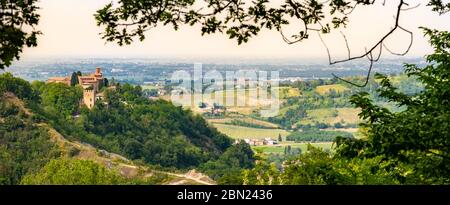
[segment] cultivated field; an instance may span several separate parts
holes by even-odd
[[[358,114],[360,110],[356,108],[325,108],[327,109],[322,109],[308,110],[307,113],[307,118],[299,121],[299,124],[314,124],[314,122],[318,122],[325,123],[332,125],[339,122],[345,124],[355,124],[359,122],[359,119]]]
[[[227,118],[208,119],[207,120],[209,123],[224,124],[230,123],[234,121],[235,120],[247,123],[261,126],[269,128],[278,128],[279,126],[273,123],[272,123],[265,121],[255,119],[248,117],[225,117]]]
[[[327,94],[328,93],[332,90],[334,90],[339,93],[343,92],[349,89],[343,85],[339,84],[334,84],[332,85],[324,85],[316,87],[315,91],[320,94],[323,95]]]
[[[281,99],[285,99],[287,98],[300,96],[300,94],[301,94],[299,89],[298,88],[286,87],[279,87],[280,97]]]
[[[196,93],[192,95],[190,109],[197,113],[203,113],[211,110],[211,107],[215,104],[225,106],[227,110],[227,113],[232,112],[239,113],[245,115],[250,115],[254,110],[268,107],[275,103],[277,99],[272,99],[269,97],[264,98],[260,96],[262,94],[255,88],[250,89],[243,89],[229,90],[217,91],[213,93]],[[203,109],[199,108],[200,101],[206,104],[207,108]],[[160,97],[166,100],[170,100],[172,98],[168,95],[164,95],[166,96]],[[293,94],[295,94],[295,91],[287,91]],[[199,103],[195,104],[194,99]]]
[[[221,124],[213,124],[214,128],[215,127],[221,132],[235,139],[263,139],[269,137],[273,139],[278,139],[279,133],[283,138],[283,139],[290,133],[286,131],[281,129],[266,129],[252,128],[240,126]]]

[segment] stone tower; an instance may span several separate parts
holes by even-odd
[[[83,98],[80,102],[84,104],[90,109],[94,107],[97,98],[101,98],[103,96],[100,92],[101,87],[103,84],[103,76],[101,68],[97,67],[95,70],[95,72],[88,75],[80,76],[78,76],[78,82],[83,88]],[[70,86],[71,84],[71,76],[66,76],[68,77],[53,77],[48,79],[47,82],[50,83],[62,83],[66,84]]]
[[[96,92],[94,88],[92,87],[88,87],[90,88],[84,88],[83,91],[83,103],[90,109],[94,107],[96,99]]]

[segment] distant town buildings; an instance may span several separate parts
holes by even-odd
[[[216,116],[225,115],[226,109],[226,107],[222,105],[220,105],[216,103],[214,103],[211,109],[211,114]]]
[[[50,77],[47,81],[47,83],[62,83],[70,86],[71,84],[71,77],[69,76],[67,77]]]
[[[101,70],[101,68],[96,68],[96,72],[86,76],[78,76],[78,82],[83,88],[83,103],[90,109],[94,106],[96,101],[102,98],[103,95],[99,95],[99,91],[104,82],[103,80],[103,76]]]
[[[77,81],[79,85],[83,88],[83,96],[82,103],[88,107],[89,109],[93,108],[96,102],[104,97],[104,94],[99,92],[101,88],[104,84],[104,80],[103,75],[101,70],[102,69],[97,67],[94,73],[92,73],[88,75],[78,75],[77,77]],[[69,76],[65,77],[52,77],[47,80],[47,83],[63,83],[70,86],[72,82],[72,76]]]
[[[278,141],[276,140],[274,140],[270,138],[266,138],[262,139],[244,139],[245,142],[251,146],[257,146],[270,145],[274,145],[278,144]]]

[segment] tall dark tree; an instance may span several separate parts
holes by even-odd
[[[103,86],[108,87],[109,85],[109,80],[106,78],[104,78],[103,81]]]
[[[78,78],[78,76],[76,72],[73,72],[71,76],[71,81],[70,79],[71,86],[74,86],[78,84],[79,83]]]
[[[30,47],[37,46],[37,36],[42,33],[34,28],[39,23],[39,14],[36,13],[39,8],[36,5],[38,0],[1,0],[0,3],[0,69],[10,66],[13,60],[19,58],[24,46]]]

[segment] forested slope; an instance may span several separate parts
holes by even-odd
[[[199,116],[165,101],[151,101],[141,96],[141,88],[128,85],[115,85],[113,89],[104,89],[106,97],[91,110],[78,104],[81,97],[80,88],[57,84],[38,82],[29,83],[8,73],[0,76],[0,91],[1,95],[0,108],[0,157],[1,161],[0,170],[0,183],[5,184],[18,184],[25,175],[40,177],[39,170],[55,170],[43,165],[52,162],[48,166],[54,166],[72,167],[71,161],[53,162],[53,158],[58,160],[62,156],[76,157],[84,153],[76,145],[67,150],[55,145],[55,132],[60,138],[86,146],[91,146],[95,155],[103,155],[113,152],[122,155],[131,160],[127,163],[156,167],[167,170],[187,170],[201,167],[206,172],[205,166],[199,166],[210,161],[219,163],[222,155],[228,148],[233,147],[231,139],[212,128]],[[251,159],[253,154],[248,146],[238,146],[245,151],[237,153],[248,155],[242,157]],[[254,160],[249,160],[246,164],[227,167],[239,170],[243,167],[253,167]],[[73,162],[77,166],[86,166],[97,169],[89,164]],[[107,180],[103,183],[121,182],[121,180]],[[214,168],[207,168],[210,174],[215,172]],[[219,178],[224,174],[214,174],[215,178]],[[37,182],[28,178],[26,183]]]

